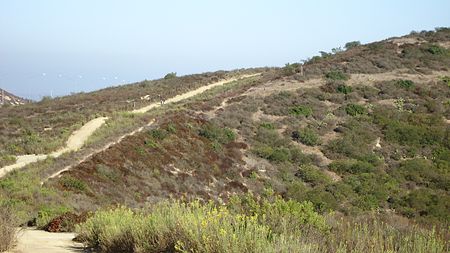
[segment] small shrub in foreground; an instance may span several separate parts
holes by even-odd
[[[368,217],[336,218],[330,215],[327,219],[313,211],[313,206],[308,202],[287,201],[273,196],[266,199],[259,199],[249,195],[242,197],[233,197],[227,206],[220,206],[210,203],[202,204],[198,201],[190,203],[164,201],[143,210],[134,211],[125,207],[98,211],[84,223],[77,226],[80,241],[103,252],[197,252],[201,253],[214,252],[220,253],[249,252],[328,252],[397,252],[401,253],[418,252],[448,252],[449,246],[446,238],[449,234],[445,230],[425,229],[410,224],[392,225],[383,220],[384,216],[374,214]]]

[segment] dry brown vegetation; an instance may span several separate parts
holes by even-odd
[[[16,221],[14,217],[12,209],[3,207],[1,208],[0,209],[0,252],[2,252],[10,249],[13,245],[15,239],[16,227]]]

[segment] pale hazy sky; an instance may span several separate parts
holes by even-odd
[[[0,0],[0,87],[19,95],[36,99],[48,94],[61,95],[79,91],[89,91],[112,85],[162,77],[165,73],[174,71],[183,74],[247,67],[280,66],[288,62],[297,62],[352,40],[359,40],[364,43],[408,33],[413,30],[431,30],[437,27],[450,27],[450,0],[417,1],[413,0],[346,1],[256,0],[226,0],[221,1],[203,0],[169,0],[165,1],[123,0]]]

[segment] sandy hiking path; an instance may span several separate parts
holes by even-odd
[[[108,118],[106,117],[98,117],[88,122],[79,129],[73,132],[67,141],[65,147],[49,154],[35,154],[19,156],[16,157],[17,159],[16,163],[0,168],[0,178],[4,177],[8,173],[12,171],[23,167],[29,164],[43,160],[49,157],[58,157],[66,152],[75,151],[81,148],[90,136],[99,128],[103,125]],[[191,97],[195,96],[215,87],[224,85],[224,84],[242,79],[260,75],[262,73],[256,73],[258,74],[244,75],[229,79],[222,80],[185,93],[166,100],[165,104],[178,102]],[[132,111],[130,113],[144,113],[152,109],[162,106],[162,103],[153,103],[149,105]],[[112,144],[118,143],[116,141]],[[50,177],[56,176],[55,174]]]
[[[106,117],[100,117],[92,120],[88,122],[79,129],[73,132],[67,141],[66,146],[56,151],[49,154],[36,154],[17,156],[17,160],[15,164],[10,165],[0,168],[0,178],[4,177],[8,173],[12,171],[23,167],[31,163],[37,162],[45,159],[49,157],[58,157],[64,153],[80,149],[87,140],[93,133],[96,130],[103,125],[108,118]]]
[[[235,78],[223,80],[206,86],[203,86],[197,89],[174,97],[166,100],[165,104],[175,103],[195,96],[200,94],[212,88],[219,86],[238,80],[256,76],[261,75],[259,74],[245,75]],[[70,170],[75,166],[85,161],[94,155],[104,151],[113,145],[120,143],[125,137],[130,136],[143,131],[145,127],[141,127],[131,132],[121,136],[116,141],[106,144],[103,148],[99,149],[94,152],[87,155],[80,160],[54,173],[40,183],[43,184],[50,179],[58,177],[63,173]],[[130,111],[133,113],[144,113],[148,111],[162,106],[162,103],[154,103],[136,110]],[[156,121],[152,120],[145,126],[147,127],[152,125]]]
[[[33,228],[29,228],[25,229],[20,229],[17,234],[17,244],[16,248],[6,253],[75,253],[86,252],[82,244],[78,243],[72,241],[75,236],[75,233],[50,233],[45,231],[37,230]]]

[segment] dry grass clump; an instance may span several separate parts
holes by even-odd
[[[0,211],[0,252],[3,252],[10,249],[12,246],[14,242],[15,238],[15,220],[14,216],[9,208],[1,208]]]

